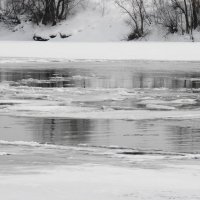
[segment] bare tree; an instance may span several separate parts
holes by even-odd
[[[169,33],[173,33],[178,32],[179,26],[179,20],[180,22],[179,13],[173,7],[171,3],[169,1],[161,0],[153,0],[153,6],[155,9],[154,13],[152,15],[154,18],[155,23],[159,25],[159,24],[167,28],[169,32]]]
[[[161,24],[165,27],[167,27],[170,33],[172,33],[180,31],[181,31],[183,35],[185,33],[190,34],[192,40],[193,38],[193,30],[195,30],[200,24],[200,0],[154,0],[153,6],[155,11],[154,15],[155,23],[157,24]]]
[[[172,34],[175,33],[189,34],[193,40],[193,31],[198,28],[200,25],[200,0],[132,0],[115,0],[116,5],[128,16],[128,22],[131,27],[131,32],[127,39],[129,40],[138,39],[145,36],[148,31],[148,27],[152,24],[159,26],[161,25],[167,29],[168,33]],[[0,14],[0,19],[12,24],[20,23],[21,16],[25,17],[33,22],[39,25],[41,23],[45,25],[56,25],[59,21],[67,19],[70,15],[75,7],[84,0],[4,0],[4,6],[1,5]],[[102,12],[103,16],[106,8],[106,0],[101,0]],[[0,0],[1,4],[3,2]]]
[[[116,4],[128,15],[132,26],[132,32],[129,36],[128,40],[137,39],[141,37],[144,36],[145,32],[145,24],[149,24],[149,17],[147,14],[145,7],[145,1],[141,0],[115,0]]]
[[[173,8],[181,11],[181,14],[183,14],[185,18],[185,27],[186,25],[185,29],[186,33],[189,33],[190,29],[189,16],[190,16],[189,12],[191,11],[190,8],[190,2],[187,0],[187,3],[186,0],[171,0],[172,2]]]
[[[58,21],[66,19],[72,9],[78,5],[82,0],[6,0],[6,4],[5,15],[14,18],[19,19],[19,16],[24,15],[29,18],[34,22],[38,24],[41,23],[45,25],[50,24],[55,26]]]
[[[199,24],[200,26],[200,0],[191,0],[190,4],[191,2],[192,14],[192,20],[193,18],[192,22],[192,26],[195,30],[198,26]]]

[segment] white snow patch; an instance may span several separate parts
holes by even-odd
[[[194,99],[178,99],[170,102],[173,104],[177,104],[188,105],[192,105],[197,103],[198,102]]]
[[[175,110],[176,108],[171,106],[161,105],[151,104],[147,104],[146,107],[147,109],[152,110]]]
[[[5,42],[0,42],[0,52],[1,62],[8,61],[8,58],[21,58],[25,61],[23,58],[28,58],[27,61],[29,61],[29,59],[37,61],[42,58],[46,58],[46,61],[52,61],[48,59],[55,59],[78,60],[80,59],[85,60],[155,60],[178,61],[200,61],[200,58],[198,52],[200,52],[200,43],[164,43],[156,42],[158,43],[149,42],[151,43],[139,42],[127,42],[105,43],[72,43],[50,42],[46,43],[40,42],[7,42],[3,41]],[[19,60],[15,59],[14,62],[19,61]]]
[[[4,152],[0,152],[0,156],[10,155],[8,153]]]
[[[171,110],[167,109],[149,110],[131,110],[129,111],[125,110],[121,110],[103,109],[99,109],[83,107],[72,107],[68,106],[64,107],[60,106],[14,106],[1,110],[1,114],[16,116],[33,117],[44,117],[65,118],[88,119],[111,119],[118,120],[116,119],[127,120],[145,120],[168,119],[200,119],[200,110],[179,110],[179,111],[171,109]]]
[[[197,100],[195,99],[185,99],[169,100],[162,100],[152,99],[149,99],[141,101],[137,104],[142,105],[146,105],[147,108],[151,108],[154,109],[155,108],[159,109],[159,106],[161,110],[162,108],[163,106],[163,109],[170,110],[174,110],[175,108],[174,106],[190,105],[194,105],[197,104]]]
[[[39,174],[33,174],[9,176],[1,175],[0,184],[0,190],[1,196],[4,200],[19,199],[23,196],[23,198],[33,200],[43,200],[45,195],[45,199],[52,200],[58,199],[59,200],[69,199],[78,200],[82,200],[83,198],[101,200],[117,200],[132,199],[136,200],[147,199],[198,199],[200,195],[199,187],[200,183],[200,178],[199,167],[195,168],[191,167],[181,169],[181,167],[177,168],[157,170],[155,169],[148,169],[117,167],[98,165],[83,165],[81,166],[57,167],[54,169],[40,169]]]

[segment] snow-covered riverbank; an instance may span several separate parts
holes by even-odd
[[[98,166],[87,165],[85,166],[58,167],[53,170],[42,170],[37,174],[21,174],[9,176],[7,175],[0,175],[1,178],[0,183],[0,191],[2,199],[7,200],[12,200],[10,199],[18,200],[22,198],[24,199],[37,200],[53,200],[57,199],[62,200],[71,199],[75,200],[86,199],[122,200],[129,199],[133,200],[151,199],[155,200],[176,199],[180,199],[184,200],[188,199],[192,200],[199,199],[200,195],[199,187],[200,181],[200,177],[199,168],[196,166],[187,166],[168,169],[157,170],[153,169],[126,168],[120,167]]]
[[[140,200],[144,199],[161,200],[177,199],[188,200],[196,200],[200,198],[200,193],[199,188],[200,180],[199,157],[194,155],[184,154],[153,154],[138,154],[132,155],[120,154],[123,150],[101,148],[82,146],[75,147],[54,145],[39,144],[34,142],[12,142],[0,141],[1,148],[7,152],[0,155],[0,193],[3,200],[18,200],[22,199],[39,200],[71,200],[87,199],[122,200]]]
[[[177,61],[200,61],[200,55],[199,57],[200,47],[200,43],[177,43],[169,42],[171,43],[151,42],[147,43],[143,42],[130,42],[96,43],[76,43],[68,42],[70,43],[54,42],[9,42],[5,41],[0,43],[0,57],[1,62],[10,62],[10,58],[18,58],[16,59],[12,59],[12,62],[16,62],[23,58],[31,58],[31,61],[36,61],[40,58],[46,59],[46,61],[55,59],[63,61],[63,59],[70,60],[135,60],[144,60]]]

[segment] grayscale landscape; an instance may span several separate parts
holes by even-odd
[[[87,0],[0,0],[0,198],[4,200],[149,200],[200,200],[200,44],[200,0]]]

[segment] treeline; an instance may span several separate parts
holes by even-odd
[[[131,27],[132,25],[132,32],[129,36],[130,41],[132,39],[143,37],[147,32],[149,26],[156,25],[163,26],[168,32],[173,34],[178,32],[182,34],[190,34],[192,40],[193,38],[193,30],[199,29],[200,23],[200,0],[151,0],[153,1],[147,0],[116,0],[117,5],[129,16]]]
[[[39,25],[41,23],[45,25],[49,24],[54,25],[56,25],[59,21],[67,19],[67,18],[70,13],[70,11],[82,0],[5,0],[1,5],[1,19],[4,20],[10,21],[14,23],[20,23],[20,20],[21,16],[26,16],[26,18],[30,20]]]
[[[155,25],[164,27],[167,31],[167,32],[172,34],[176,33],[185,34],[190,34],[191,38],[193,38],[193,31],[198,29],[200,26],[200,0],[113,0],[113,3],[117,5],[123,12],[127,14],[129,19],[128,23],[131,27],[131,33],[128,37],[128,40],[137,39],[143,37],[147,34],[149,29]],[[3,7],[1,4],[1,10],[0,14],[1,20],[10,20],[16,23],[20,23],[20,16],[26,16],[26,18],[39,25],[41,23],[45,25],[49,24],[56,25],[59,21],[68,19],[67,18],[70,14],[72,9],[76,7],[79,3],[87,0],[4,0]]]

